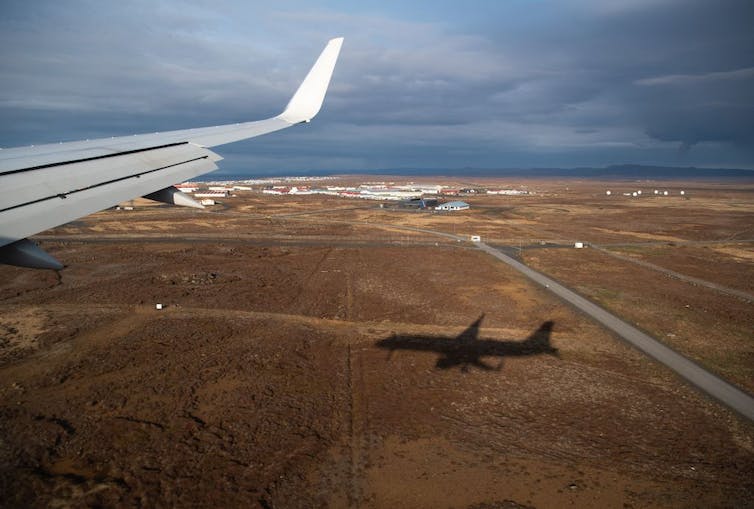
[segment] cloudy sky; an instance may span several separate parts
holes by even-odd
[[[349,1],[152,1],[136,2],[3,0],[0,6],[0,147],[187,128],[259,119],[278,114],[330,37],[346,37],[324,108],[311,124],[216,149],[225,159],[221,172],[255,174],[388,168],[511,168],[597,166],[626,163],[754,168],[754,3],[750,0],[645,0]]]

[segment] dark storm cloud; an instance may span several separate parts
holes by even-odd
[[[677,142],[687,148],[702,142],[726,142],[750,148],[754,135],[754,75],[752,71],[754,38],[750,29],[754,16],[754,8],[751,2],[669,2],[654,9],[600,23],[595,35],[602,36],[614,59],[599,58],[599,68],[609,71],[608,80],[615,76],[614,91],[606,94],[617,104],[622,104],[627,112],[621,119],[636,121],[652,139]]]
[[[722,141],[750,145],[752,134],[751,109],[754,104],[754,75],[748,71],[754,61],[754,37],[749,27],[754,19],[754,10],[749,2],[713,2],[667,1],[648,2],[633,9],[604,12],[584,6],[572,6],[567,23],[561,23],[554,17],[544,17],[535,28],[536,34],[520,55],[524,61],[535,62],[548,69],[550,75],[532,76],[527,86],[533,89],[539,87],[539,92],[519,103],[525,115],[540,114],[556,122],[560,120],[570,125],[585,124],[593,128],[621,125],[634,128],[657,140],[693,144],[706,141]],[[519,34],[509,37],[503,34],[497,38],[501,46],[514,45]],[[594,108],[600,104],[606,109]]]
[[[754,143],[754,68],[745,68],[729,72],[718,72],[690,75],[671,75],[638,81],[638,84],[648,89],[638,95],[646,106],[643,110],[643,118],[647,125],[647,134],[660,140],[681,142],[687,149],[698,143],[706,141],[716,141],[747,145]]]
[[[677,163],[680,154],[689,164],[754,166],[754,61],[751,2],[732,0],[717,3],[688,0],[516,1],[479,3],[473,11],[458,5],[411,3],[411,9],[378,3],[379,10],[353,3],[313,9],[308,2],[289,2],[277,7],[231,2],[178,2],[113,4],[91,3],[7,3],[0,25],[0,112],[5,120],[0,129],[0,144],[7,145],[190,127],[259,118],[278,113],[329,36],[343,35],[347,38],[324,110],[313,125],[224,148],[224,168],[263,170],[398,167],[527,166],[601,164],[620,162]]]

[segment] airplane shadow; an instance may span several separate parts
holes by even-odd
[[[487,339],[479,339],[479,328],[484,316],[484,312],[480,317],[458,336],[452,337],[412,335],[394,335],[376,342],[376,347],[391,351],[389,355],[391,359],[396,350],[427,351],[441,354],[436,363],[438,369],[447,369],[458,367],[465,373],[473,367],[486,371],[500,371],[505,357],[516,357],[546,354],[559,357],[558,350],[550,345],[550,337],[554,325],[554,321],[546,321],[526,339],[518,341]],[[487,364],[482,357],[496,357],[500,359],[497,364]]]

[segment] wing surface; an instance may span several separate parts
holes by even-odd
[[[202,207],[172,186],[177,183],[217,169],[216,162],[223,159],[208,148],[262,135],[311,120],[320,110],[344,39],[336,38],[328,43],[281,115],[264,120],[201,128],[8,149],[0,150],[0,212],[0,262],[32,267],[60,269],[62,265],[25,238],[31,235],[140,196],[176,204]]]

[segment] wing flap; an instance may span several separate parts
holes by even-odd
[[[99,186],[103,184],[167,168],[193,160],[204,159],[218,160],[218,156],[210,151],[192,144],[184,143],[157,149],[151,149],[83,160],[76,162],[28,169],[0,175],[0,187],[4,192],[0,199],[0,214],[6,210],[57,196],[65,196],[78,191]]]
[[[40,189],[28,187],[24,182],[13,181],[18,193],[23,194],[23,201],[0,211],[0,247],[33,234],[115,205],[120,202],[151,193],[216,169],[215,156],[211,151],[189,144],[151,151],[147,156],[143,152],[43,169],[55,171],[59,180],[64,174],[71,174],[65,180],[64,188],[59,182],[45,182],[44,186],[38,178],[33,179]],[[89,182],[85,187],[77,188],[71,185],[71,178],[75,178],[84,171],[89,177],[76,183]],[[5,180],[24,173],[0,176],[0,186],[4,186]],[[96,180],[91,179],[96,174]]]

